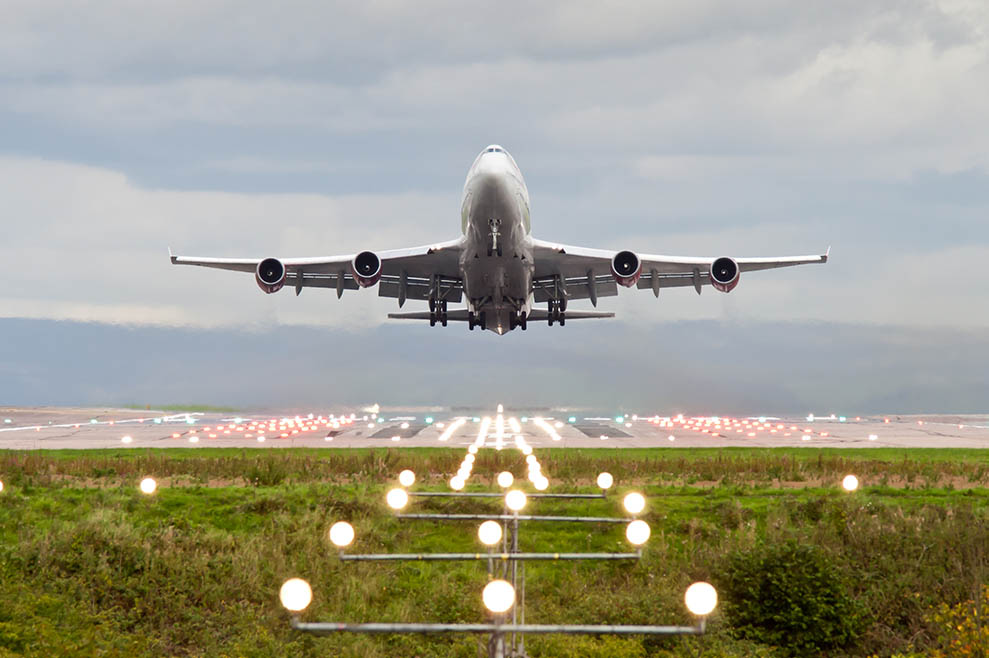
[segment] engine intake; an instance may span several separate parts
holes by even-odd
[[[714,260],[710,269],[710,280],[713,287],[722,292],[727,293],[734,289],[738,284],[740,276],[740,269],[737,263],[734,259],[727,257],[722,257]]]
[[[637,255],[630,251],[619,251],[613,258],[611,264],[611,272],[617,283],[628,288],[634,286],[641,276],[642,266],[641,261]]]
[[[356,255],[352,262],[352,271],[355,279],[360,287],[369,287],[375,285],[380,279],[382,272],[382,266],[380,258],[374,253],[369,251],[364,251]]]
[[[286,275],[286,270],[283,263],[276,258],[266,258],[259,263],[256,270],[256,281],[261,290],[269,294],[277,292],[284,286]]]

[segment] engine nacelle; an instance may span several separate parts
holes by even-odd
[[[611,272],[617,283],[626,287],[631,287],[635,285],[641,276],[642,266],[641,261],[637,255],[630,251],[619,251],[613,258],[611,264]]]
[[[281,261],[276,258],[266,258],[259,263],[256,270],[256,281],[261,290],[269,294],[277,292],[284,286],[286,275],[286,269]]]
[[[734,259],[727,257],[722,257],[714,260],[710,269],[710,280],[713,287],[722,292],[727,293],[734,289],[738,284],[740,276],[740,269],[737,263]]]
[[[375,285],[380,279],[382,272],[382,264],[380,259],[375,253],[368,251],[363,251],[356,255],[351,264],[354,277],[359,286],[365,288]]]

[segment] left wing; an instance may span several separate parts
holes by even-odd
[[[455,240],[426,246],[375,252],[381,266],[378,294],[383,297],[396,297],[402,302],[406,299],[428,299],[433,286],[439,287],[442,298],[455,302],[461,301],[462,283],[459,266],[459,259],[463,244],[463,237]],[[278,258],[285,271],[284,286],[295,288],[298,295],[304,287],[335,288],[340,296],[344,290],[355,290],[360,287],[354,273],[353,264],[358,253],[326,257]],[[263,258],[217,258],[178,256],[169,251],[171,264],[190,265],[243,272],[256,273]]]
[[[539,302],[554,298],[556,286],[562,284],[569,299],[590,299],[595,304],[598,297],[617,296],[617,282],[612,273],[612,260],[620,252],[564,245],[533,239],[535,268],[534,278],[535,300]],[[657,297],[661,288],[693,286],[700,295],[702,285],[711,285],[711,266],[720,259],[713,257],[683,257],[643,254],[637,254],[641,267],[641,274],[634,283],[638,289],[651,289]],[[765,258],[735,258],[739,273],[814,263],[827,263],[830,247],[824,255]]]

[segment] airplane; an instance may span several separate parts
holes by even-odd
[[[467,173],[461,204],[461,236],[456,239],[420,247],[323,257],[283,258],[207,258],[170,255],[171,264],[199,266],[254,273],[257,284],[265,293],[276,293],[285,286],[294,287],[297,296],[306,287],[335,289],[338,298],[346,291],[378,286],[378,296],[396,298],[400,309],[407,300],[428,301],[429,311],[387,314],[392,319],[423,320],[446,327],[449,321],[466,322],[470,330],[485,329],[501,335],[517,328],[525,331],[530,320],[563,327],[568,320],[615,317],[613,313],[569,310],[570,301],[588,299],[595,308],[599,298],[618,295],[618,286],[651,290],[657,298],[662,288],[693,287],[699,295],[705,284],[727,294],[739,284],[740,273],[828,261],[830,248],[822,255],[768,258],[688,257],[641,254],[628,250],[615,251],[571,246],[534,238],[531,233],[529,193],[517,163],[501,145],[489,145],[477,157]],[[458,304],[466,300],[466,309],[448,310],[449,303]],[[546,303],[546,311],[534,307]]]

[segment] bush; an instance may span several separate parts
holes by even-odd
[[[943,649],[935,651],[932,655],[938,657],[973,657],[989,655],[989,585],[984,585],[981,594],[981,600],[972,600],[952,606],[942,603],[929,615],[929,621],[935,624],[939,631],[939,640]]]
[[[829,561],[828,556],[819,548],[790,541],[782,544],[762,543],[751,549],[729,555],[718,582],[733,632],[737,637],[780,647],[793,655],[804,655],[853,644],[866,626],[864,608],[847,594],[841,575]]]

